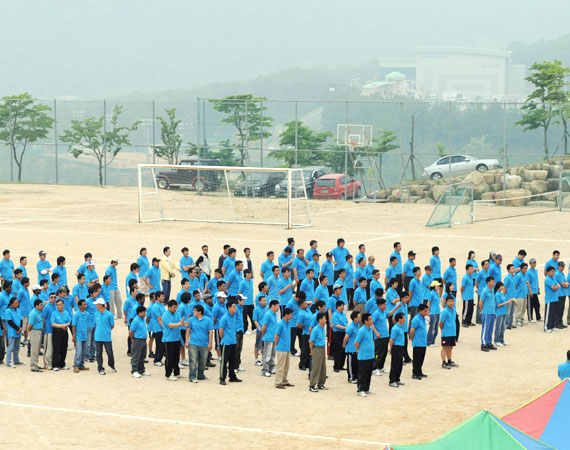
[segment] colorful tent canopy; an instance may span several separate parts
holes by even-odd
[[[516,429],[487,411],[482,411],[435,440],[427,443],[404,445],[393,445],[386,448],[394,450],[414,449],[423,450],[479,450],[484,449],[519,450],[523,449],[534,450],[549,450],[553,448]]]
[[[570,448],[570,439],[568,433],[570,429],[570,379],[565,379],[548,391],[526,404],[502,418],[506,422],[527,434],[558,449],[566,449]]]

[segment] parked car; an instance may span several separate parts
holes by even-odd
[[[302,169],[304,183],[303,187],[303,181],[301,177],[301,171],[295,171],[292,175],[292,197],[302,197],[306,188],[308,198],[311,198],[313,194],[313,188],[316,180],[330,172],[326,167],[307,167]],[[287,188],[288,182],[287,178],[285,178],[275,186],[275,197],[287,197]]]
[[[471,156],[465,155],[450,155],[439,159],[431,165],[423,169],[422,173],[422,177],[425,178],[437,179],[446,176],[451,176],[461,174],[469,173],[475,170],[482,172],[492,169],[502,167],[501,161],[497,159],[477,159]]]
[[[329,174],[318,179],[315,183],[313,193],[313,199],[334,199],[357,198],[361,197],[361,187],[360,183],[349,175],[339,174]]]
[[[157,186],[161,189],[166,189],[170,188],[177,189],[181,187],[192,188],[196,190],[207,191],[214,191],[219,188],[221,179],[223,174],[222,171],[214,170],[204,170],[172,169],[174,170],[163,171],[156,174]],[[186,165],[193,166],[198,165],[217,166],[221,165],[220,159],[200,159],[196,158],[180,161],[180,165]]]
[[[234,189],[234,195],[237,196],[259,197],[263,196],[266,197],[275,195],[275,186],[286,177],[286,173],[282,172],[246,172],[244,181],[237,184]]]

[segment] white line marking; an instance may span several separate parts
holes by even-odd
[[[108,412],[84,410],[26,404],[21,403],[0,401],[0,405],[24,408],[54,411],[70,413],[109,417],[114,417],[124,419],[173,424],[207,428],[219,429],[243,432],[263,433],[288,436],[300,438],[355,443],[377,446],[387,446],[387,443],[336,437],[314,435],[264,429],[203,423],[139,416]]]
[[[388,239],[390,239],[403,236],[407,236],[407,234],[391,234],[393,235],[388,235],[380,237],[373,238],[357,241],[351,242],[347,242],[346,245],[357,244],[381,240]]]
[[[520,241],[522,240],[526,241],[547,242],[570,242],[570,240],[558,239],[548,239],[512,237],[489,236],[457,235],[450,234],[446,235],[425,233],[427,234],[410,233],[405,236],[428,237],[439,237],[447,239],[452,238],[483,240],[495,240],[493,241],[508,240]]]

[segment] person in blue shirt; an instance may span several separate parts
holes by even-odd
[[[110,300],[109,304],[111,313],[114,314],[117,319],[122,319],[122,301],[120,291],[118,287],[117,268],[119,262],[119,258],[112,258],[109,267],[106,269],[105,274],[111,277],[111,284],[109,285],[110,295]]]
[[[269,304],[268,309],[265,313],[262,319],[263,323],[261,331],[263,347],[263,354],[262,367],[261,371],[263,376],[270,377],[273,372],[274,374],[275,364],[275,343],[274,341],[275,331],[277,324],[277,311],[279,311],[279,300],[271,300]]]
[[[280,279],[280,274],[281,272],[279,266],[274,266],[273,268],[272,275],[268,278],[267,283],[269,291],[269,300],[279,300],[278,284]]]
[[[494,290],[495,280],[490,275],[486,280],[487,284],[487,288],[482,290],[480,304],[482,311],[482,320],[483,324],[481,334],[481,350],[487,352],[490,350],[496,350],[496,347],[492,343],[494,323],[495,323],[495,311],[496,303]]]
[[[311,360],[311,369],[309,377],[309,388],[310,392],[316,393],[320,390],[329,390],[325,385],[326,379],[326,344],[324,327],[326,322],[326,315],[320,311],[316,316],[317,324],[311,330],[309,341]]]
[[[157,291],[161,290],[161,282],[160,284],[161,274],[159,266],[160,264],[160,259],[156,258],[152,258],[152,263],[148,270],[143,273],[141,272],[143,283],[148,287],[148,293],[153,293]]]
[[[554,280],[560,285],[560,289],[557,292],[558,297],[558,301],[556,310],[555,323],[555,327],[558,329],[563,329],[568,327],[563,324],[563,318],[565,306],[565,302],[569,284],[566,279],[564,272],[565,263],[562,261],[558,261],[558,267],[555,273]]]
[[[63,370],[68,370],[69,368],[65,365],[65,361],[67,353],[68,339],[68,330],[71,325],[72,319],[70,314],[65,309],[63,300],[60,298],[56,300],[56,310],[51,315],[51,324],[53,331],[52,344],[53,342],[53,353],[52,362],[54,371]]]
[[[58,274],[59,276],[59,281],[60,285],[68,285],[67,274],[66,261],[65,257],[61,256],[59,256],[56,261],[57,265],[53,270],[52,276],[54,274]]]
[[[366,255],[366,248],[365,244],[359,244],[358,247],[359,252],[357,254],[355,258],[356,263],[359,264],[361,259],[364,259],[365,265],[366,263],[367,258]]]
[[[16,294],[17,294],[22,286],[22,280],[24,277],[23,273],[21,269],[15,269],[13,275],[12,287],[12,291]]]
[[[475,251],[471,250],[468,253],[466,264],[471,264],[474,268],[473,277],[474,281],[476,281],[479,267],[477,262],[476,259],[475,261],[476,255]]]
[[[440,251],[439,247],[435,246],[431,248],[432,256],[429,263],[432,269],[432,278],[442,283],[443,283],[442,275],[441,270],[441,263],[439,255]]]
[[[91,287],[99,283],[99,276],[95,270],[95,266],[93,262],[89,260],[86,264],[87,270],[85,271],[86,283],[88,287]]]
[[[243,294],[238,294],[236,306],[236,316],[235,320],[236,340],[235,363],[235,371],[238,372],[244,371],[245,369],[241,367],[241,354],[243,347],[244,323],[244,303],[246,299]]]
[[[134,378],[140,378],[143,376],[151,376],[150,372],[147,372],[144,365],[147,351],[147,344],[146,340],[148,331],[145,318],[146,314],[146,308],[142,305],[136,306],[136,314],[130,325],[129,333],[132,341],[131,362],[131,373]]]
[[[424,267],[424,272],[426,273],[422,276],[423,294],[423,303],[427,303],[429,299],[429,287],[434,280],[432,266],[428,265]],[[437,281],[440,283],[441,285],[441,281]]]
[[[456,344],[456,314],[454,310],[454,300],[453,296],[449,296],[445,302],[445,306],[440,315],[439,322],[439,327],[441,331],[441,342],[442,348],[441,352],[442,364],[442,368],[447,369],[459,366],[452,359],[452,352],[453,348]]]
[[[295,283],[290,276],[290,269],[286,267],[282,270],[282,278],[279,279],[277,286],[279,296],[279,300],[281,309],[281,315],[283,315],[283,310],[287,304],[293,297],[293,290]],[[291,345],[294,346],[295,344],[294,340],[292,340]]]
[[[504,340],[505,322],[508,304],[515,301],[515,299],[506,300],[506,288],[502,282],[498,282],[495,286],[495,315],[496,319],[495,324],[495,335],[494,340],[497,347],[508,345]]]
[[[395,323],[391,330],[390,335],[389,348],[388,353],[391,354],[391,365],[389,377],[389,387],[398,387],[404,385],[400,380],[403,365],[404,355],[405,336],[404,334],[406,318],[403,312],[397,312],[394,318]]]
[[[212,319],[204,315],[204,306],[199,304],[194,306],[193,311],[193,315],[190,319],[186,335],[186,346],[189,350],[190,365],[189,376],[189,381],[195,383],[201,380],[207,379],[204,373],[208,358],[208,352],[212,349],[213,339],[213,326]]]
[[[507,300],[511,299],[516,298],[516,281],[514,271],[514,267],[512,264],[508,264],[506,270],[507,268],[507,274],[504,278],[503,283],[506,288],[506,296]],[[515,307],[515,303],[509,303],[506,320],[506,328],[508,329],[517,328],[516,324],[513,323]],[[502,280],[495,278],[492,274],[492,269],[489,270],[489,275],[495,279],[495,283]],[[494,267],[498,267],[496,264]]]
[[[444,285],[448,283],[449,282],[453,283],[454,286],[458,286],[457,283],[456,258],[449,258],[449,266],[445,271],[443,274],[443,283]],[[456,296],[456,290],[452,293]]]
[[[519,326],[527,324],[524,320],[524,316],[527,309],[527,305],[531,292],[530,284],[527,279],[526,274],[528,270],[528,264],[522,262],[518,268],[518,274],[517,271],[517,267],[513,264],[516,273],[515,277],[516,289],[516,307],[514,313],[514,322]],[[565,288],[569,285],[566,282]],[[515,260],[519,260],[519,258],[515,258]],[[562,272],[562,276],[564,279],[564,275]],[[519,255],[520,257],[520,250]]]
[[[230,248],[227,256],[224,260],[222,267],[222,273],[224,278],[229,281],[230,274],[235,270],[237,260],[236,259],[237,250],[234,248]]]
[[[180,259],[179,264],[180,270],[182,273],[181,277],[188,277],[189,271],[195,267],[195,263],[193,258],[189,255],[189,250],[186,246],[181,249],[182,256]]]
[[[365,268],[365,272],[368,284],[367,287],[367,297],[371,297],[371,292],[373,292],[370,287],[373,277],[373,271],[376,269],[374,265],[375,261],[375,257],[372,255],[368,257],[368,263]]]
[[[27,266],[27,257],[25,256],[21,256],[19,260],[20,261],[20,265],[17,268],[22,270],[23,274],[24,277],[28,277],[26,266]]]
[[[260,270],[260,274],[261,280],[267,282],[273,271],[274,261],[275,256],[273,251],[269,251],[266,253],[267,259],[261,265]]]
[[[522,249],[518,251],[517,255],[514,259],[512,263],[515,269],[515,273],[519,273],[522,264],[525,263],[524,259],[527,255],[526,250]]]
[[[276,362],[275,387],[279,389],[284,389],[287,387],[293,387],[294,385],[290,384],[288,380],[288,375],[290,359],[290,347],[291,329],[292,325],[291,321],[293,316],[293,312],[290,308],[286,307],[283,312],[283,318],[278,324],[275,331]]]
[[[219,268],[214,270],[214,275],[208,282],[206,288],[206,292],[213,296],[213,298],[215,298],[218,291],[217,284],[220,280],[224,281],[226,281],[222,279],[222,272]]]
[[[334,269],[333,256],[331,252],[326,252],[326,260],[321,264],[320,274],[326,276],[329,282],[328,287],[330,297],[332,294],[332,284],[335,278]]]
[[[379,376],[388,372],[384,367],[385,361],[388,353],[389,335],[388,320],[392,320],[393,313],[398,310],[396,309],[390,312],[386,312],[387,305],[386,300],[380,297],[380,298],[375,299],[377,307],[372,314],[373,325],[375,360],[372,375]]]
[[[256,335],[256,339],[254,347],[255,366],[262,366],[262,362],[259,356],[263,349],[262,335],[263,319],[265,314],[268,310],[267,303],[267,299],[266,295],[260,292],[260,296],[258,293],[257,301],[257,305],[254,309],[253,318],[253,322],[255,326]],[[259,285],[264,284],[266,289],[266,284],[267,283],[263,282]]]
[[[547,268],[551,266],[552,267],[556,270],[558,266],[558,262],[560,257],[560,251],[556,250],[554,250],[552,254],[552,258],[546,262],[545,266],[544,275],[546,278],[547,274]]]
[[[346,358],[345,351],[343,347],[343,342],[348,321],[344,311],[345,303],[341,300],[337,300],[335,307],[335,311],[332,315],[332,333],[330,347],[330,351],[334,358],[334,363],[333,368],[335,372],[340,372],[340,370],[344,370],[344,363]]]
[[[17,298],[13,297],[9,301],[8,307],[5,312],[5,317],[7,328],[8,345],[6,355],[6,366],[9,367],[14,368],[18,365],[24,364],[19,359],[20,342],[22,335],[27,335],[27,330],[22,329],[23,322],[21,313],[18,309],[19,305]],[[5,339],[5,336],[0,336],[0,339]],[[9,283],[7,280],[5,283]]]
[[[42,311],[44,307],[43,303],[40,299],[36,299],[33,304],[33,308],[29,315],[29,320],[27,329],[30,342],[30,368],[32,372],[42,372],[41,368],[38,364],[38,360],[42,341],[43,327],[44,329]],[[4,339],[0,337],[0,346],[3,346]]]
[[[359,311],[354,310],[351,314],[351,323],[347,326],[344,339],[343,346],[347,355],[347,370],[348,382],[355,385],[358,381],[358,370],[359,366],[358,351],[355,344],[357,336],[358,335],[361,321],[361,315]],[[372,356],[371,361],[373,364],[374,358],[374,345],[372,341]],[[372,371],[372,364],[370,364],[370,374]],[[368,313],[367,318],[371,318]]]
[[[412,249],[408,253],[408,260],[404,263],[402,271],[404,278],[404,290],[408,290],[408,286],[414,277],[414,273],[416,253]]]
[[[305,258],[304,251],[303,249],[297,249],[297,254],[292,263],[291,267],[293,274],[293,278],[298,285],[305,279],[308,262]]]
[[[228,298],[230,300],[237,300],[239,289],[240,284],[243,278],[243,263],[240,259],[233,264],[233,269],[226,273],[227,286]],[[230,258],[228,257],[226,261]]]
[[[86,355],[87,343],[88,313],[86,312],[87,306],[85,299],[81,299],[78,304],[78,311],[73,315],[71,324],[72,332],[72,340],[75,346],[75,352],[73,368],[74,372],[78,373],[81,371],[89,370],[84,364]]]
[[[475,283],[473,275],[475,268],[470,264],[466,264],[466,273],[463,277],[461,283],[461,288],[460,290],[462,298],[463,303],[462,324],[463,327],[475,326],[472,322],[473,311],[474,301],[474,285]]]
[[[501,277],[502,277],[501,273],[502,255],[498,254],[496,254],[494,260],[490,262],[488,271],[490,276],[494,278],[495,282],[501,281]]]
[[[483,260],[481,263],[481,270],[478,271],[476,279],[477,296],[476,321],[477,325],[482,323],[481,318],[481,310],[479,305],[480,297],[481,293],[486,286],[486,279],[489,275],[489,268],[490,264],[489,260]]]
[[[377,300],[382,299],[383,299],[383,295],[384,293],[382,288],[378,288],[373,292],[373,296],[369,299],[367,301],[365,305],[365,312],[372,314],[377,310]]]
[[[241,382],[242,380],[236,377],[236,330],[237,314],[236,316],[237,306],[236,301],[229,299],[226,304],[227,312],[221,319],[219,331],[221,339],[222,353],[222,361],[220,367],[220,377],[219,381],[221,385],[226,385],[226,376],[229,376],[229,382]]]
[[[358,282],[358,288],[354,292],[353,298],[355,305],[354,309],[360,312],[360,313],[364,313],[367,300],[368,300],[366,286],[367,288],[367,279],[363,276],[357,280]]]
[[[165,311],[165,304],[164,306],[165,294],[161,291],[155,292],[155,300],[153,304],[151,304],[152,308],[147,308],[147,318],[150,335],[156,343],[156,348],[154,356],[154,366],[163,366],[162,359],[165,354],[165,346],[163,338],[162,316]]]
[[[399,291],[400,295],[404,290],[404,286],[403,269],[403,263],[401,254],[402,246],[400,242],[395,242],[393,245],[394,250],[391,254],[389,258],[396,257],[398,261],[396,267],[395,272],[395,276],[399,282],[398,287],[399,285]]]
[[[133,265],[136,264],[138,269],[134,274],[140,274],[142,276],[147,273],[147,272],[150,267],[150,262],[147,256],[148,250],[144,247],[139,250],[139,256],[136,261],[136,263],[131,264],[130,271],[133,272]],[[141,292],[147,294],[147,287],[145,283],[141,283]],[[126,281],[127,285],[127,296],[129,295],[128,286],[128,277]]]
[[[292,322],[292,327],[296,326],[298,328],[298,332],[300,352],[299,369],[305,371],[310,366],[310,351],[309,347],[310,327],[312,316],[306,300],[303,296],[304,292],[300,292],[297,294],[298,312],[296,322]]]
[[[97,310],[95,314],[95,331],[94,336],[96,348],[98,372],[101,376],[106,374],[103,364],[103,348],[107,354],[108,365],[113,372],[116,372],[114,356],[112,345],[112,338],[111,334],[115,324],[113,315],[106,308],[105,301],[101,298],[99,298],[93,302]]]
[[[306,253],[305,256],[306,258],[310,263],[313,259],[313,255],[316,254],[314,253],[319,254],[318,249],[318,242],[315,240],[311,240],[309,243],[309,249]]]
[[[357,285],[359,278],[363,278],[367,279],[366,272],[366,259],[361,256],[357,255],[356,262],[356,269],[354,272],[354,278],[356,281],[356,285]]]
[[[13,282],[14,264],[10,257],[10,252],[7,248],[3,252],[3,257],[0,261],[0,281],[8,281]]]
[[[178,310],[178,303],[173,298],[167,302],[167,309],[162,315],[162,321],[163,335],[162,339],[165,345],[166,355],[165,374],[165,378],[170,381],[176,381],[180,373],[179,361],[180,359],[180,348],[181,340],[180,327],[188,327],[188,322],[184,321],[181,314]]]
[[[287,268],[291,269],[291,266],[293,262],[292,254],[293,250],[291,247],[285,247],[282,254],[278,256],[278,266],[281,272],[283,268]]]
[[[289,247],[290,249],[291,247],[292,252],[294,252],[295,244],[295,239],[293,237],[289,237],[288,239],[287,237],[287,244],[285,248]]]
[[[320,273],[320,255],[317,251],[312,254],[312,260],[309,262],[308,269],[311,269],[313,272],[313,279],[314,289],[316,289],[318,285],[318,281]]]
[[[53,345],[52,341],[53,333],[53,329],[51,325],[51,315],[56,309],[55,303],[56,301],[56,295],[56,293],[49,294],[48,303],[44,303],[44,307],[42,311],[42,317],[44,320],[44,340],[43,344],[44,352],[44,367],[49,370],[53,370],[53,358],[52,360],[53,352]]]
[[[250,269],[245,269],[243,272],[244,278],[239,285],[238,294],[240,294],[244,297],[243,320],[243,327],[246,335],[251,335],[255,330],[255,325],[253,320],[254,302],[254,296],[253,279],[252,281],[253,274]],[[248,326],[248,317],[251,324],[251,331],[249,331]]]
[[[387,291],[390,286],[390,280],[394,278],[398,282],[396,270],[397,272],[397,266],[399,262],[398,258],[395,256],[391,256],[390,259],[390,264],[387,268],[385,274],[385,282],[384,286]]]
[[[319,277],[319,285],[316,289],[314,295],[314,302],[319,301],[323,301],[326,303],[332,294],[328,293],[332,291],[332,286],[329,286],[329,280],[327,276],[322,273]]]
[[[345,240],[342,238],[337,238],[337,247],[331,250],[331,254],[334,259],[334,267],[333,265],[334,273],[334,279],[336,280],[339,275],[338,271],[344,268],[346,263],[346,257],[349,253],[348,249],[345,246]]]
[[[423,373],[422,367],[425,358],[427,343],[427,334],[426,321],[425,317],[429,314],[429,309],[427,305],[421,304],[418,308],[418,313],[411,322],[410,331],[410,338],[412,341],[413,353],[412,357],[413,361],[412,379],[420,380],[423,378],[428,376]]]
[[[51,281],[49,284],[47,292],[49,293],[52,292],[57,292],[58,288],[62,285],[61,284],[59,280],[59,274],[55,273],[52,273],[51,277]]]
[[[554,278],[556,269],[552,266],[548,266],[546,269],[546,276],[544,281],[545,291],[545,306],[544,329],[546,333],[551,333],[556,326],[556,318],[557,304],[559,300],[557,292],[561,287],[559,283]]]
[[[561,380],[563,380],[567,378],[570,378],[570,350],[569,350],[566,355],[567,359],[565,363],[560,364],[558,367],[558,375]]]
[[[315,296],[315,292],[314,273],[313,269],[307,269],[306,274],[306,278],[300,283],[299,290],[305,294],[307,302],[312,305],[314,301]]]
[[[532,258],[529,262],[530,266],[526,274],[526,278],[530,285],[531,291],[531,295],[528,308],[529,321],[532,323],[536,323],[536,322],[541,320],[539,294],[538,272],[536,268],[537,263],[536,259]],[[566,281],[570,281],[570,273],[569,275]]]
[[[408,285],[405,290],[409,293],[410,297],[409,309],[410,315],[410,322],[414,318],[417,313],[419,305],[423,303],[424,294],[423,290],[424,290],[423,284],[421,280],[421,267],[414,267],[412,270],[413,277],[407,281]]]
[[[47,255],[45,251],[41,250],[39,253],[39,259],[36,264],[36,268],[38,273],[38,284],[42,280],[49,280],[49,273],[52,269],[51,263],[46,259]]]
[[[427,346],[432,347],[436,347],[435,340],[437,337],[439,327],[440,309],[440,300],[443,290],[442,285],[437,281],[433,281],[430,285],[427,291],[428,293],[428,298],[427,305],[429,309],[429,314],[430,318],[429,327],[427,338]]]
[[[346,340],[348,350],[354,351],[353,356],[356,361],[355,365],[357,372],[357,394],[363,397],[375,393],[370,390],[371,377],[375,358],[373,331],[373,319],[369,313],[362,314],[362,326],[358,328],[360,320],[359,314],[356,310],[352,312],[357,316],[351,317],[353,321],[349,326],[347,331],[352,337]],[[354,339],[353,348],[348,348],[350,339]],[[348,381],[355,382],[353,378]],[[349,365],[349,371],[352,370]]]

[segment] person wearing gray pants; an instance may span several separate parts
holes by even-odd
[[[144,362],[146,357],[147,347],[147,342],[146,337],[148,333],[145,319],[146,309],[143,305],[137,307],[136,312],[137,314],[131,323],[129,333],[131,340],[131,367],[132,377],[139,378],[143,375],[147,376],[151,374],[145,370]]]

